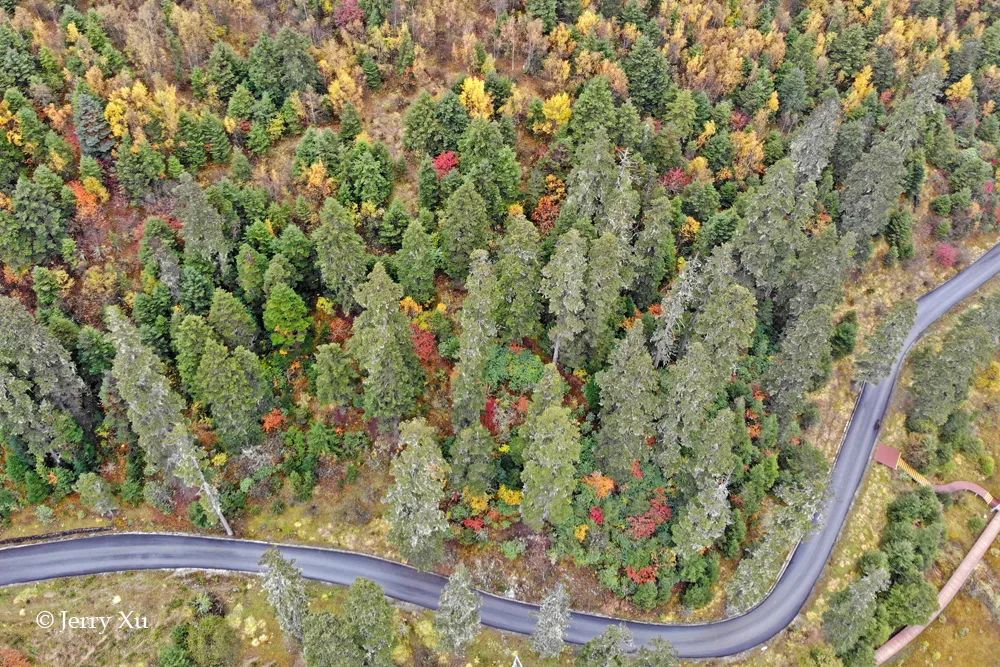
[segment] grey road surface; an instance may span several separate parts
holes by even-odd
[[[862,480],[905,353],[930,325],[1000,271],[1000,244],[956,276],[919,299],[917,320],[888,378],[880,384],[863,388],[832,472],[830,487],[834,494],[821,524],[809,540],[800,543],[772,592],[762,603],[744,615],[708,624],[660,624],[625,621],[639,643],[660,637],[670,640],[682,657],[698,658],[734,655],[760,645],[784,629],[797,615],[807,601],[835,545],[859,485]],[[269,546],[264,542],[169,534],[115,534],[0,549],[0,586],[62,577],[131,570],[188,568],[255,572],[260,554]],[[327,549],[281,545],[286,556],[295,559],[307,578],[337,584],[349,584],[359,576],[377,581],[390,597],[427,608],[436,608],[445,579],[401,564],[367,555]],[[530,633],[535,625],[532,605],[483,593],[482,623],[507,631]],[[566,640],[583,644],[617,620],[576,611],[572,616]]]

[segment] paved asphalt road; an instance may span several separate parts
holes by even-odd
[[[931,324],[1000,271],[1000,244],[955,277],[919,299],[918,317],[890,377],[877,386],[865,386],[858,402],[830,481],[834,496],[824,514],[823,523],[811,538],[799,545],[772,593],[757,607],[741,616],[718,622],[696,625],[672,625],[626,622],[639,643],[661,636],[673,643],[681,657],[715,657],[740,653],[763,643],[785,628],[804,606],[831,553],[868,464],[877,435],[877,427],[887,407],[903,354]],[[115,534],[0,549],[0,586],[77,575],[130,570],[183,568],[256,571],[258,558],[268,545],[260,542],[181,535],[149,534]],[[444,579],[394,562],[362,554],[284,545],[282,551],[297,562],[307,577],[336,584],[349,584],[358,576],[377,581],[391,597],[427,608],[436,608]],[[526,634],[534,628],[533,605],[483,594],[482,621],[488,626]],[[614,619],[574,612],[567,633],[568,642],[583,643],[602,632]]]

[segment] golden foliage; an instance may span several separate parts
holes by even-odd
[[[856,76],[854,81],[843,103],[843,108],[845,112],[849,112],[860,106],[863,102],[875,89],[871,81],[873,72],[871,65],[866,65]]]
[[[948,99],[952,102],[957,102],[963,100],[968,99],[972,92],[973,88],[973,82],[971,74],[967,74],[947,88],[945,92]]]
[[[517,506],[521,504],[523,500],[523,491],[511,489],[502,484],[497,493],[497,497],[506,504],[512,506]]]
[[[485,81],[479,77],[469,76],[463,81],[460,96],[460,102],[466,109],[473,118],[480,118],[487,119],[491,117],[493,112],[493,100],[491,95],[485,91]]]
[[[596,471],[582,478],[583,483],[591,487],[594,491],[597,498],[602,499],[607,497],[614,490],[615,484],[613,479],[604,475]]]
[[[570,119],[572,115],[572,104],[569,95],[564,92],[555,95],[549,98],[543,103],[542,110],[544,121],[535,123],[532,129],[538,133],[542,133],[552,135],[558,132]]]

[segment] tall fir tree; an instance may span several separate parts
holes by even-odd
[[[509,341],[538,338],[541,332],[541,307],[539,296],[541,280],[539,235],[536,227],[522,215],[509,217],[497,262],[497,277],[500,296],[497,319],[503,338]]]
[[[286,559],[277,548],[269,548],[261,557],[258,564],[262,573],[262,586],[281,628],[291,642],[300,644],[304,637],[304,620],[308,613],[309,601],[302,572],[293,561]]]
[[[575,352],[575,342],[586,326],[585,316],[584,281],[587,271],[587,242],[576,229],[571,229],[558,239],[551,259],[542,270],[541,292],[548,302],[548,310],[554,321],[547,334],[553,346],[553,361],[558,362],[561,347],[566,346]],[[581,355],[574,353],[569,360],[569,365],[574,366],[582,361]]]
[[[408,421],[401,426],[400,441],[404,448],[391,464],[390,470],[394,482],[386,498],[390,531],[389,538],[406,560],[417,567],[431,568],[440,560],[443,552],[443,541],[450,531],[444,512],[440,509],[449,468],[442,456],[435,438],[435,431],[423,418]]]
[[[865,350],[856,360],[856,379],[860,382],[876,384],[887,377],[896,358],[916,319],[917,309],[916,301],[910,299],[904,299],[893,306],[884,319],[865,342]]]
[[[437,255],[432,238],[427,232],[419,219],[413,219],[409,223],[403,235],[401,248],[394,256],[393,261],[397,276],[406,294],[421,303],[426,303],[435,296],[434,278],[437,260]]]
[[[552,406],[547,408],[533,420],[524,453],[525,465],[522,474],[524,496],[521,508],[522,519],[533,529],[540,531],[546,522],[557,524],[567,519],[572,511],[572,493],[576,483],[575,474],[581,451],[579,427],[573,419],[569,409],[561,406]]]
[[[441,640],[442,648],[449,652],[459,653],[475,639],[479,632],[481,602],[470,575],[465,565],[459,564],[449,578],[441,594],[438,609],[435,615],[435,627]]]
[[[566,629],[569,625],[570,611],[569,607],[570,601],[564,584],[560,583],[545,596],[536,615],[537,623],[531,637],[533,651],[543,658],[553,658],[560,655],[565,645],[564,637]]]
[[[487,389],[485,377],[486,366],[497,337],[496,313],[498,300],[497,280],[486,251],[478,249],[472,253],[470,274],[466,283],[468,292],[463,302],[460,318],[459,352],[452,385],[452,421],[457,431],[477,423],[485,403]]]
[[[423,390],[423,374],[416,356],[408,324],[398,305],[403,295],[402,288],[390,279],[382,263],[377,263],[365,283],[356,290],[355,298],[364,310],[354,321],[354,334],[347,346],[363,372],[364,402],[367,418],[395,421],[412,413],[416,405],[416,400]]]
[[[446,201],[440,217],[440,226],[439,231],[445,271],[453,278],[463,280],[468,274],[471,254],[474,250],[486,247],[489,239],[490,226],[485,202],[476,190],[472,182],[465,180]]]
[[[340,305],[346,312],[356,308],[355,292],[365,279],[369,258],[364,242],[356,230],[349,214],[335,199],[327,198],[320,212],[320,225],[312,232],[312,239],[316,246],[317,262],[324,285],[336,304]]]

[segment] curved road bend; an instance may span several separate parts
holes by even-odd
[[[824,522],[816,533],[798,546],[774,589],[760,605],[742,616],[712,623],[672,625],[625,621],[639,643],[661,636],[671,642],[683,658],[717,657],[740,653],[767,641],[787,626],[805,605],[832,551],[866,469],[877,435],[877,427],[885,412],[906,351],[930,325],[1000,271],[1000,243],[973,264],[919,300],[917,320],[888,378],[878,385],[863,387],[832,473],[830,488],[836,493],[824,513]],[[0,549],[0,586],[61,577],[128,570],[181,568],[256,571],[258,558],[268,545],[262,542],[183,535],[147,534],[115,534]],[[376,557],[342,551],[295,546],[282,546],[283,553],[296,560],[308,578],[336,584],[349,584],[357,577],[366,577],[379,583],[390,597],[427,608],[436,608],[444,578]],[[534,628],[533,605],[483,593],[482,622],[490,627],[527,634]],[[571,617],[566,640],[575,643],[584,643],[618,620],[575,611]]]

